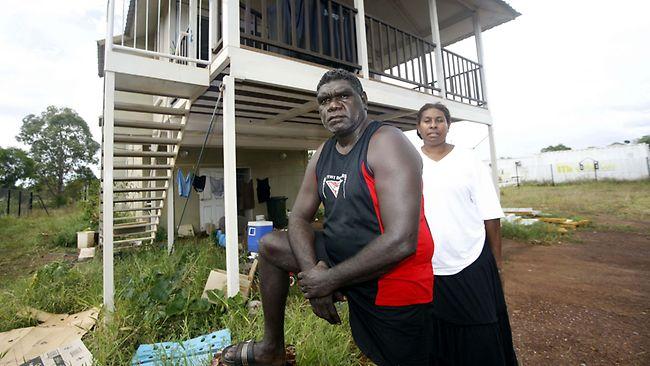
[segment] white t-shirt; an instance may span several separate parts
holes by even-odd
[[[483,220],[500,218],[504,216],[500,203],[487,166],[475,156],[472,151],[456,147],[437,163],[421,151],[422,141],[418,144],[413,141],[421,155],[423,163],[423,190],[425,215],[434,240],[435,249],[432,261],[435,275],[452,275],[458,273],[477,259],[483,248],[486,234]]]

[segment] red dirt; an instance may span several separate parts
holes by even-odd
[[[515,346],[521,365],[650,365],[650,235],[638,233],[606,231],[596,231],[592,230],[575,233],[576,241],[548,246],[538,246],[506,240],[504,244],[505,270],[505,289],[509,310]],[[645,223],[646,233],[650,225]]]

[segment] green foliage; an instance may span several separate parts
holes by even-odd
[[[59,108],[50,106],[38,116],[31,114],[23,118],[23,122],[17,140],[30,146],[30,157],[36,162],[37,181],[49,190],[52,195],[58,197],[62,195],[65,184],[75,177],[87,176],[87,165],[97,163],[95,155],[99,148],[99,144],[93,140],[87,124],[75,111],[69,108]],[[59,204],[62,203],[60,199],[55,201]]]
[[[556,243],[560,240],[561,235],[557,230],[556,226],[542,222],[537,222],[530,225],[523,225],[506,222],[502,222],[501,232],[503,238],[527,242],[535,244],[549,244]]]
[[[571,150],[571,148],[563,144],[560,144],[556,145],[551,145],[547,147],[541,149],[541,153],[555,151],[560,151]]]
[[[250,313],[242,297],[228,298],[220,291],[213,291],[209,298],[217,304],[210,303],[200,297],[210,269],[225,268],[225,251],[213,244],[208,237],[177,243],[175,253],[167,255],[164,246],[122,253],[115,258],[115,311],[110,322],[99,321],[94,329],[83,340],[94,355],[97,365],[128,365],[139,344],[188,339],[220,329],[227,328],[231,330],[234,342],[260,338],[263,333],[263,312]],[[15,282],[0,294],[0,331],[34,324],[34,320],[15,316],[25,304],[50,312],[69,313],[100,305],[102,301],[101,258],[96,258],[88,262],[72,265],[57,261],[38,270],[34,276]],[[313,314],[309,304],[295,287],[291,289],[287,305],[285,329],[287,341],[297,347],[298,364],[311,365],[362,365],[360,351],[354,346],[349,329],[347,307],[339,303],[339,312],[345,325],[333,326]]]
[[[167,240],[167,232],[164,227],[160,226],[158,226],[155,237],[155,242],[160,243]]]
[[[565,217],[580,216],[595,221],[600,216],[608,216],[612,218],[627,220],[631,219],[646,222],[650,220],[650,180],[646,179],[638,181],[612,181],[584,182],[550,185],[523,185],[519,187],[504,187],[501,191],[502,196],[501,202],[503,207],[529,207],[546,212],[550,212]]]
[[[100,205],[100,180],[95,179],[88,182],[87,189],[85,196],[85,200],[81,201],[80,205],[83,211],[83,217],[84,221],[88,223],[88,228],[94,231],[98,230],[99,219]]]
[[[28,156],[26,152],[18,148],[0,148],[0,187],[16,187],[17,182],[25,183],[30,181],[34,177],[35,169],[35,162],[30,158]]]
[[[31,213],[20,217],[12,216],[0,216],[0,288],[10,284],[13,279],[30,274],[40,266],[45,263],[63,258],[65,254],[76,255],[76,248],[72,248],[76,242],[76,231],[85,228],[88,224],[84,220],[79,209],[75,207],[69,207],[50,210],[49,216],[35,205]]]
[[[635,142],[640,143],[644,143],[650,145],[650,135],[644,135]]]

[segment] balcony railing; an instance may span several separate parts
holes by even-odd
[[[203,65],[209,64],[208,42],[209,14],[209,0],[109,0],[109,34],[113,33],[112,48],[120,51],[138,54],[156,59],[164,59],[185,64],[192,63]],[[217,33],[221,39],[220,28]]]
[[[334,0],[240,0],[240,41],[242,45],[330,67],[341,67],[353,71],[361,70],[357,54],[356,9]],[[222,0],[109,0],[109,29],[116,29],[112,49],[184,64],[194,64],[202,67],[209,64],[212,55],[221,49],[223,36],[222,21]],[[366,31],[369,71],[372,76],[387,82],[439,96],[441,88],[434,55],[437,45],[367,14],[364,20]],[[482,69],[481,64],[442,48],[444,84],[447,99],[483,107],[486,103],[482,83]],[[209,41],[210,31],[214,34],[212,50]],[[210,11],[210,2],[214,8]]]
[[[357,55],[355,9],[333,0],[264,0],[254,2],[259,6],[255,8],[251,0],[241,1],[242,9],[240,15],[243,22],[240,38],[242,44],[267,51],[324,65],[336,67],[342,67],[352,70],[357,70],[362,67],[358,64]]]
[[[435,64],[433,55],[436,45],[375,18],[371,16],[366,15],[367,46],[369,58],[369,70],[372,75],[381,76],[393,79],[422,91],[432,93],[439,90],[435,84]]]
[[[443,66],[447,98],[469,104],[482,106],[486,103],[482,86],[482,68],[480,64],[443,48],[442,52]]]

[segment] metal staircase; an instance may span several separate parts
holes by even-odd
[[[191,106],[191,100],[129,90],[113,90],[113,136],[107,136],[103,128],[102,143],[102,156],[105,152],[107,139],[112,139],[113,151],[113,244],[115,250],[151,243],[155,240],[162,212],[168,200],[169,192],[173,192],[173,169]],[[100,226],[100,246],[103,242],[103,222]],[[106,175],[102,164],[102,178]],[[150,102],[132,103],[133,100]],[[102,190],[105,183],[102,179]]]

